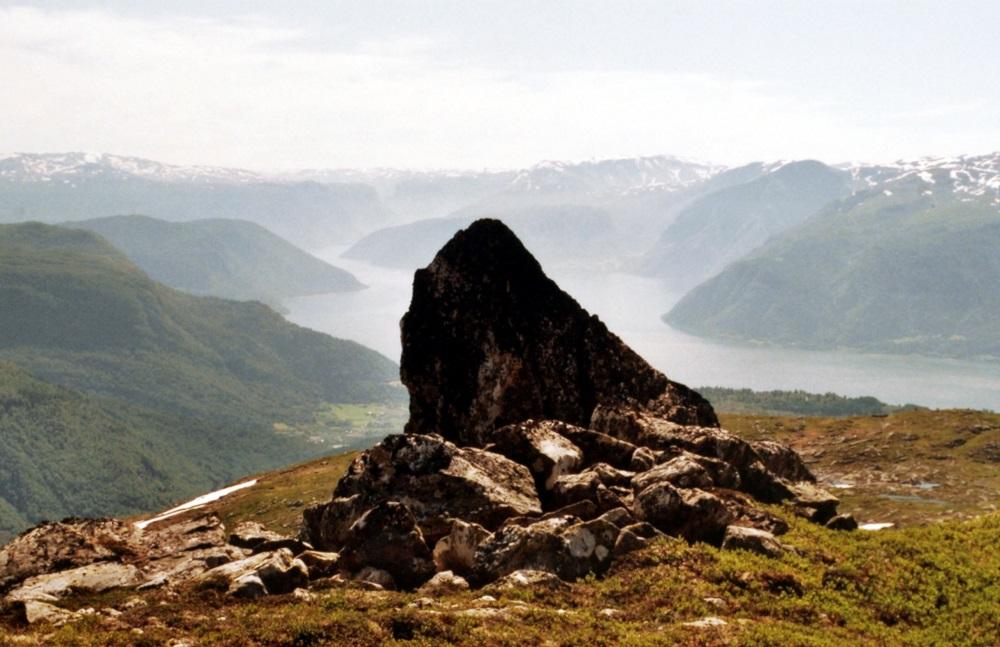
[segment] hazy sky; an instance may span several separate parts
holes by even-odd
[[[732,164],[757,159],[798,158],[882,161],[929,154],[979,153],[1000,150],[1000,3],[943,1],[785,2],[625,2],[419,1],[401,2],[308,0],[276,2],[36,2],[29,5],[0,1],[0,150],[39,152],[78,150],[136,155],[165,161],[265,168],[376,166],[447,167],[517,167],[545,159],[569,160],[668,153]]]

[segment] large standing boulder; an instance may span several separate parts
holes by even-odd
[[[482,446],[493,429],[531,419],[552,419],[586,427],[597,404],[626,404],[649,407],[665,418],[686,424],[717,425],[717,419],[709,403],[691,389],[671,381],[649,365],[545,275],[540,266],[512,232],[498,220],[483,219],[456,234],[439,252],[430,265],[415,274],[411,304],[401,323],[402,335],[401,379],[410,391],[410,417],[406,431],[421,434],[436,433],[464,445]]]

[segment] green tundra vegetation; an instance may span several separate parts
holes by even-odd
[[[20,467],[0,477],[4,528],[14,528],[64,514],[135,511],[206,490],[207,484],[223,482],[246,472],[276,467],[321,452],[324,444],[310,441],[310,426],[327,404],[397,402],[405,399],[394,362],[360,345],[294,326],[263,304],[187,295],[152,281],[106,241],[89,232],[31,223],[0,226],[0,360],[6,361],[4,374],[5,402],[0,433],[6,447],[20,447],[43,472],[58,469],[67,445],[99,448],[111,433],[122,435],[121,443],[104,442],[107,462],[64,467],[59,476],[26,477],[24,457],[9,460]],[[32,411],[34,399],[41,392],[48,411],[62,411],[61,422],[45,420],[45,411]],[[51,425],[51,444],[27,439],[44,431]],[[144,469],[137,448],[157,459]],[[109,486],[88,492],[94,481],[110,481]],[[281,433],[276,425],[299,431]]]

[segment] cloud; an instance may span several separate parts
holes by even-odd
[[[324,42],[306,27],[276,25],[254,16],[219,19],[184,17],[136,18],[99,10],[45,10],[17,6],[0,10],[0,83],[7,98],[0,107],[0,138],[8,149],[36,151],[78,149],[133,154],[180,163],[206,163],[262,168],[377,166],[451,167],[520,166],[545,158],[574,159],[669,152],[725,162],[767,158],[815,156],[833,161],[858,157],[895,158],[910,151],[887,150],[901,135],[890,126],[852,121],[850,111],[803,101],[752,79],[728,80],[713,75],[620,70],[514,70],[480,67],[435,56],[437,43],[418,34],[390,41],[364,41],[353,47]]]

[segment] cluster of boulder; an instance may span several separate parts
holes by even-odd
[[[21,534],[0,551],[0,587],[5,604],[22,608],[26,620],[68,620],[69,613],[55,605],[60,599],[80,592],[99,593],[113,589],[134,589],[140,591],[165,587],[191,586],[219,589],[244,598],[291,592],[337,573],[337,555],[319,552],[295,538],[276,534],[253,522],[244,522],[229,532],[214,514],[195,514],[163,521],[145,528],[115,519],[68,519],[58,523],[45,523]]]
[[[848,515],[837,515],[837,500],[817,486],[814,478],[795,451],[773,442],[749,442],[721,429],[711,405],[697,393],[657,372],[551,281],[510,230],[496,220],[481,220],[455,235],[428,267],[416,272],[412,303],[403,320],[401,376],[410,393],[410,418],[404,433],[390,436],[357,458],[335,488],[331,502],[306,509],[298,538],[278,535],[250,522],[228,532],[214,515],[189,515],[141,527],[113,519],[73,520],[37,526],[0,550],[0,590],[8,604],[22,605],[28,619],[65,619],[67,612],[51,604],[74,591],[189,586],[216,589],[247,598],[335,586],[417,589],[429,594],[491,584],[500,587],[543,582],[551,585],[607,570],[616,557],[668,536],[779,556],[785,549],[778,537],[788,529],[785,521],[760,505],[783,503],[813,521],[840,530],[857,526]]]
[[[788,529],[784,521],[759,505],[785,502],[810,520],[844,530],[855,525],[848,515],[837,515],[838,500],[818,487],[813,476],[794,450],[774,442],[749,442],[721,429],[711,405],[695,392],[657,372],[553,283],[507,227],[495,220],[481,220],[455,235],[428,267],[416,272],[412,302],[401,324],[403,348],[401,376],[410,393],[410,418],[404,434],[390,436],[355,460],[328,503],[306,509],[301,539],[323,550],[336,552],[346,575],[378,571],[382,584],[412,590],[442,572],[477,586],[529,571],[542,571],[568,580],[606,571],[615,557],[665,535],[775,555],[784,550],[777,537]]]

